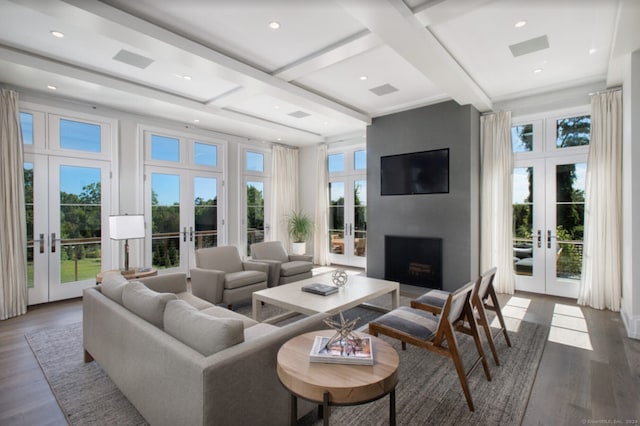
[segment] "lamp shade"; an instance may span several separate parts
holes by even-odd
[[[144,215],[115,215],[109,217],[109,235],[112,240],[124,240],[129,239],[144,238],[145,236]]]

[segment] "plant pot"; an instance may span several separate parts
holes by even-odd
[[[305,254],[306,250],[306,243],[304,242],[295,242],[293,243],[292,244],[292,254],[297,255],[301,255]]]

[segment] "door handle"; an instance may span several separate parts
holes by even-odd
[[[44,233],[40,233],[39,246],[39,251],[40,253],[44,253],[45,251],[45,240]]]
[[[551,230],[547,230],[547,248],[551,248],[551,239],[555,237],[555,236],[551,234]]]
[[[56,252],[56,233],[51,233],[51,252],[54,253]]]
[[[183,229],[183,242],[186,242],[187,240],[187,234],[186,225]]]
[[[542,237],[541,230],[537,230],[537,247],[540,248],[542,247]]]
[[[353,225],[351,222],[349,225],[349,235],[352,236],[353,234]]]
[[[193,237],[194,233],[193,228],[191,225],[189,234],[190,242],[194,241],[193,240]]]

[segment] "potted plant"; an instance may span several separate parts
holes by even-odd
[[[287,227],[289,235],[293,241],[292,248],[292,254],[305,254],[306,250],[306,241],[313,231],[313,223],[310,217],[301,211],[295,211],[287,217]]]

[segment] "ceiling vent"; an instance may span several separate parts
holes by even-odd
[[[289,115],[296,118],[302,118],[310,116],[310,114],[300,110],[287,114]]]
[[[514,57],[517,57],[535,52],[549,48],[549,44],[548,39],[546,35],[538,37],[523,42],[511,45],[509,47]]]
[[[138,54],[122,49],[113,57],[113,59],[124,63],[138,68],[143,69],[147,68],[154,60]]]
[[[399,90],[393,86],[389,84],[385,84],[380,86],[369,89],[370,91],[379,96],[383,96],[397,91]]]

